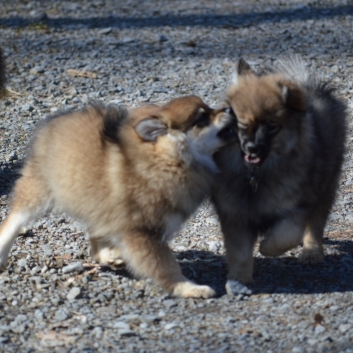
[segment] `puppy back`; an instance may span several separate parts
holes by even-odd
[[[127,120],[129,114],[127,109],[122,106],[118,106],[108,105],[105,110],[105,114],[103,115],[102,138],[107,141],[118,144],[121,143],[120,133],[120,129]]]
[[[116,143],[120,143],[119,131],[123,124],[127,121],[128,115],[128,111],[125,107],[110,105],[106,106],[102,103],[98,101],[92,101],[83,108],[79,110],[69,110],[59,111],[42,120],[38,125],[34,135],[33,136],[31,146],[39,137],[39,135],[51,133],[48,131],[59,129],[67,130],[67,133],[72,134],[76,132],[78,136],[82,135],[81,131],[87,129],[92,130],[92,127],[96,132],[100,133],[102,141],[108,141]],[[73,127],[81,127],[79,130],[73,131]]]
[[[62,164],[67,159],[68,163],[79,164],[85,160],[87,164],[94,163],[96,165],[103,163],[107,154],[107,142],[111,141],[119,145],[119,132],[121,126],[128,116],[126,109],[112,106],[106,106],[98,101],[88,104],[80,110],[62,111],[48,117],[40,122],[31,140],[28,151],[27,163],[31,161],[40,167]],[[79,162],[72,162],[75,160]]]

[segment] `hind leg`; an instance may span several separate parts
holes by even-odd
[[[303,263],[307,263],[314,264],[324,261],[323,240],[323,235],[324,229],[329,212],[330,211],[317,207],[311,215],[308,221],[303,241],[303,248],[302,253],[299,260]]]
[[[309,263],[314,264],[324,261],[324,254],[322,241],[323,237],[323,227],[320,226],[319,221],[312,221],[308,226],[305,233],[303,243],[303,248],[302,253],[300,257],[300,261],[305,264]]]
[[[3,270],[6,266],[9,253],[14,242],[17,236],[25,225],[36,217],[39,213],[45,209],[44,205],[49,203],[45,201],[43,185],[39,185],[37,178],[22,176],[17,182],[15,187],[12,208],[11,212],[0,228],[0,270]]]
[[[303,263],[315,264],[324,261],[323,240],[323,235],[325,226],[333,203],[334,203],[338,181],[338,176],[334,176],[328,184],[331,187],[326,189],[325,193],[323,193],[319,203],[313,207],[308,220],[303,242],[303,248],[300,260]]]

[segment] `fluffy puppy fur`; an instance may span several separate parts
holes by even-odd
[[[46,120],[38,130],[33,140],[27,161],[15,186],[12,210],[0,229],[0,266],[4,269],[11,246],[22,226],[53,208],[61,210],[82,221],[86,226],[91,239],[93,255],[103,263],[120,263],[122,259],[136,275],[154,278],[167,292],[175,296],[207,298],[214,295],[213,289],[204,285],[196,285],[183,276],[167,242],[210,192],[210,186],[217,168],[212,158],[213,153],[228,142],[235,135],[231,128],[231,116],[222,110],[212,110],[197,96],[188,96],[176,99],[163,106],[148,105],[129,111],[111,106],[91,105],[83,110],[64,114]]]
[[[303,248],[301,258],[302,263],[316,263],[324,260],[322,240],[325,224],[336,195],[345,148],[346,130],[346,105],[330,84],[309,73],[301,60],[293,58],[287,61],[261,75],[257,75],[243,59],[239,61],[235,78],[227,93],[226,105],[231,107],[237,120],[238,130],[238,141],[219,151],[215,156],[218,165],[221,170],[212,196],[220,219],[225,241],[226,255],[229,268],[229,279],[251,284],[253,268],[253,247],[258,235],[265,236],[260,245],[260,252],[267,256],[277,256],[298,245],[303,239]]]

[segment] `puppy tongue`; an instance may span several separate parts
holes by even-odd
[[[251,155],[245,155],[244,158],[246,162],[253,164],[257,164],[262,160],[258,157],[251,157]]]

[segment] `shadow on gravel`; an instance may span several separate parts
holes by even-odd
[[[250,287],[254,294],[267,293],[311,294],[316,293],[324,293],[353,291],[353,245],[353,241],[346,241],[326,240],[326,244],[343,252],[341,255],[326,255],[324,263],[316,265],[303,265],[294,257],[264,258],[255,258],[254,271],[254,284]],[[198,283],[207,284],[216,289],[219,295],[225,295],[226,267],[224,257],[204,251],[197,251],[193,250],[180,253],[176,255],[184,273],[188,278]]]
[[[63,26],[98,28],[112,27],[117,28],[134,28],[157,27],[197,26],[206,27],[233,27],[235,28],[261,24],[261,23],[278,22],[285,20],[290,21],[329,18],[340,16],[353,15],[353,6],[348,5],[332,7],[312,8],[307,7],[270,12],[221,15],[214,14],[190,15],[179,16],[171,15],[141,18],[111,16],[107,17],[94,17],[78,19],[74,18],[48,18],[43,20],[20,17],[0,18],[0,26],[11,27],[23,27],[35,22],[40,22],[45,23],[48,27],[59,28]]]
[[[16,179],[20,176],[19,172],[23,164],[24,163],[20,162],[16,164],[6,162],[2,162],[1,164],[0,175],[0,196],[3,195],[8,195],[11,191],[13,187],[13,185]]]

